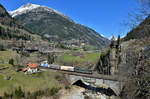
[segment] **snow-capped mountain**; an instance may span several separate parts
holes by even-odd
[[[115,40],[116,42],[117,38],[117,37],[112,36],[108,38],[110,39],[108,40]]]
[[[37,5],[28,3],[28,4],[22,6],[16,10],[15,11],[11,11],[10,14],[11,15],[21,24],[33,32],[38,34],[49,40],[56,41],[54,42],[68,43],[79,44],[79,42],[81,43],[85,43],[88,45],[90,45],[96,47],[101,48],[109,44],[109,40],[104,37],[103,37],[98,33],[90,28],[86,26],[75,23],[74,21],[67,16],[51,8],[44,6]]]
[[[51,8],[48,8],[48,7],[35,4],[28,3],[24,5],[13,11],[9,11],[9,14],[13,17],[26,13],[33,10],[34,9],[39,8],[39,7],[43,8],[48,11],[50,12],[54,12],[66,18],[69,18],[60,12]],[[71,19],[71,21],[72,21],[72,20]]]
[[[17,9],[13,11],[11,11],[9,12],[12,17],[14,17],[21,14],[28,12],[26,11],[31,11],[33,9],[40,7],[40,5],[33,4],[27,3],[28,4],[24,5]]]

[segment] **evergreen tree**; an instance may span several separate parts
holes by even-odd
[[[14,65],[14,59],[10,59],[9,62],[9,64]]]
[[[120,43],[120,36],[119,34],[117,41],[117,44],[119,47]]]
[[[0,45],[0,51],[5,51],[4,46],[2,45]]]
[[[24,93],[21,88],[22,87],[17,87],[19,88],[16,88],[14,93],[13,96],[14,97],[17,99],[19,99],[23,97],[24,97]]]
[[[55,55],[51,54],[53,55],[48,55],[48,63],[51,64],[55,61]]]

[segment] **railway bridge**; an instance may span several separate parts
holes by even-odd
[[[121,89],[120,83],[117,79],[113,78],[112,79],[110,75],[110,77],[105,76],[104,78],[104,76],[102,77],[98,76],[100,77],[93,76],[89,76],[85,75],[87,76],[81,75],[79,75],[69,74],[69,80],[72,85],[73,85],[78,82],[81,81],[88,86],[90,86],[88,85],[100,88],[108,89],[109,88],[113,90],[117,96],[119,96]]]
[[[66,71],[56,70],[48,69],[48,70],[58,72],[60,72],[64,74],[67,74],[68,77],[67,77],[70,83],[71,84],[73,85],[79,81],[81,81],[86,85],[88,85],[96,87],[108,89],[109,88],[113,90],[118,97],[121,91],[121,83],[118,78],[117,76],[106,75],[98,74],[87,74],[74,72]],[[47,72],[47,69],[45,69],[46,70]]]
[[[85,84],[88,85],[97,87],[102,88],[108,89],[109,88],[113,90],[117,96],[119,96],[122,88],[121,84],[123,83],[121,82],[120,82],[118,78],[120,77],[113,75],[114,76],[110,75],[94,74],[87,74],[74,72],[64,71],[58,71],[68,75],[69,80],[70,84],[74,85],[76,82],[81,81]]]
[[[104,77],[100,78],[102,77],[96,77],[88,76],[90,77],[86,76],[76,75],[70,74],[69,76],[69,80],[72,85],[73,85],[78,82],[81,81],[85,84],[89,86],[89,85],[92,86],[101,88],[108,89],[109,88],[113,90],[118,97],[119,95],[121,90],[120,83],[119,81],[115,79],[111,79],[107,78],[105,79]]]

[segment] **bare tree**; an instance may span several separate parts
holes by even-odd
[[[137,0],[137,1],[140,6],[140,11],[143,15],[148,16],[150,13],[150,0]]]
[[[138,7],[135,8],[134,11],[129,12],[128,14],[128,18],[127,19],[129,20],[125,20],[123,23],[123,25],[124,25],[130,29],[132,29],[136,27],[138,27],[136,26],[144,20],[144,19],[150,15],[150,0],[135,0],[137,3]]]

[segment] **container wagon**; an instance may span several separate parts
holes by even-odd
[[[66,71],[72,71],[73,72],[74,71],[74,67],[70,66],[61,66],[60,69]]]
[[[58,65],[50,65],[49,68],[51,69],[60,70],[60,66]]]

